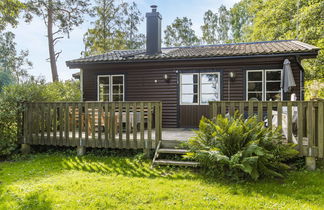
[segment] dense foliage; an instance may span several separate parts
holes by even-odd
[[[49,84],[40,84],[32,81],[22,84],[15,84],[6,86],[0,94],[0,157],[5,156],[11,154],[17,147],[17,114],[23,110],[21,103],[26,101],[30,102],[43,101],[80,101],[80,93],[78,85],[78,82],[71,81],[51,83]]]
[[[172,24],[167,26],[164,32],[164,44],[169,47],[170,46],[190,46],[199,44],[200,42],[195,32],[192,28],[192,20],[186,17],[180,18],[177,17]]]
[[[305,84],[305,100],[320,99],[324,99],[324,77],[323,79],[315,80],[306,81]]]
[[[114,0],[96,0],[96,6],[94,6],[94,11],[96,18],[95,22],[91,23],[95,26],[89,29],[84,36],[85,51],[85,55],[94,55],[98,54],[105,53],[112,50],[131,49],[135,49],[142,48],[144,44],[144,34],[139,33],[139,24],[143,22],[143,18],[135,2],[131,3],[123,2],[119,3],[118,1]]]
[[[213,120],[203,118],[200,123],[199,129],[196,136],[189,140],[187,144],[191,151],[185,157],[199,161],[204,166],[212,173],[234,179],[242,179],[251,178],[254,180],[264,177],[283,177],[285,172],[290,168],[285,162],[295,156],[298,152],[292,148],[293,145],[282,144],[282,134],[277,130],[273,130],[264,127],[264,123],[257,121],[256,117],[252,117],[244,120],[243,116],[236,115],[230,118],[219,116]]]

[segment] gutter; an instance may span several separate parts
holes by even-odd
[[[139,60],[132,60],[124,61],[126,60],[118,61],[109,61],[79,62],[75,62],[71,63],[67,60],[66,64],[70,69],[77,68],[78,68],[85,65],[104,64],[122,64],[137,63],[164,62],[188,61],[196,61],[215,60],[219,60],[236,59],[255,58],[272,57],[293,56],[316,56],[318,53],[318,51],[314,52],[302,53],[295,53],[289,54],[285,53],[279,54],[257,55],[239,56],[233,56],[213,57],[197,57],[181,58],[161,59],[151,59],[145,60],[147,59]]]

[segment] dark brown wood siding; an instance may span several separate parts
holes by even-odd
[[[101,64],[85,65],[82,67],[83,71],[83,96],[85,101],[93,101],[97,100],[97,75],[121,74],[125,74],[125,101],[163,101],[163,127],[178,127],[185,117],[180,118],[180,109],[178,97],[179,93],[178,86],[178,72],[197,70],[221,71],[222,79],[221,100],[245,100],[245,70],[260,69],[282,68],[284,59],[288,58],[291,62],[295,80],[297,86],[293,89],[299,100],[300,94],[300,68],[294,57],[268,57],[264,58],[232,59],[200,61],[156,62],[147,63]],[[196,109],[197,113],[206,113],[205,106],[196,106],[199,108],[191,107],[184,107],[183,112],[190,114],[190,109]],[[237,78],[229,84],[229,72],[234,72]],[[164,80],[163,75],[168,73],[169,81]],[[189,125],[186,127],[193,127]]]

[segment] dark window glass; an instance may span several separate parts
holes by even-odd
[[[279,80],[280,82],[281,78],[281,71],[266,71],[266,77],[267,81],[270,80]]]
[[[281,100],[281,93],[267,93],[266,96],[266,100],[270,100],[275,101]]]
[[[262,101],[262,93],[261,92],[259,93],[248,93],[248,100],[255,100]]]
[[[113,84],[123,84],[123,76],[112,76],[113,80]]]
[[[262,81],[262,72],[257,71],[255,72],[248,72],[248,81]]]
[[[266,91],[280,91],[280,87],[281,83],[279,82],[267,82],[266,85]]]
[[[99,83],[102,84],[109,84],[109,77],[99,77]]]
[[[248,91],[262,91],[262,82],[249,82],[248,85]]]

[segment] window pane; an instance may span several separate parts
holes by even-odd
[[[100,95],[100,101],[109,101],[109,95]]]
[[[189,84],[198,83],[198,75],[194,74],[182,74],[181,76],[181,80],[182,84]]]
[[[201,103],[204,104],[208,104],[209,101],[215,101],[219,100],[218,93],[214,93],[216,94],[202,94],[201,97]]]
[[[100,85],[100,90],[99,88],[100,94],[109,94],[109,86],[104,85]]]
[[[197,94],[193,95],[182,95],[181,100],[182,103],[189,103],[187,104],[192,103],[196,103],[198,102],[198,98]]]
[[[218,92],[218,88],[217,84],[205,84],[201,86],[201,93],[216,93]]]
[[[280,82],[267,82],[266,85],[266,91],[280,91],[281,87],[280,89]]]
[[[123,76],[112,76],[113,82],[113,84],[123,84]]]
[[[123,92],[123,85],[113,85],[113,94],[122,94]]]
[[[113,95],[113,101],[123,101],[123,95],[122,94],[120,95]]]
[[[198,93],[198,85],[182,85],[182,94],[185,94],[190,93],[188,94]]]
[[[262,91],[262,82],[249,82],[248,85],[248,91]]]
[[[217,84],[218,82],[218,74],[201,74],[201,81],[199,82],[204,83],[212,83]]]
[[[105,77],[107,76],[103,77],[99,77],[99,84],[109,84],[109,76]]]
[[[259,93],[248,93],[248,100],[255,100],[262,101],[262,93],[261,92]]]
[[[281,100],[281,93],[267,93],[266,96],[266,100],[270,100],[271,98],[272,101],[276,101]]]
[[[248,81],[262,81],[262,72],[248,72]]]
[[[269,80],[281,80],[281,71],[266,71],[266,79]]]

